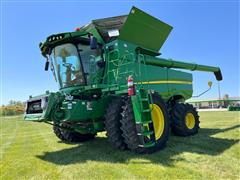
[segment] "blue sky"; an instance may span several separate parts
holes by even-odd
[[[141,9],[173,26],[174,28],[166,42],[161,49],[162,57],[171,58],[184,61],[221,67],[224,80],[221,83],[221,94],[227,93],[231,96],[239,96],[239,3],[232,1],[200,2],[202,1],[194,2],[188,1],[182,2],[174,1],[170,2],[136,1],[94,1],[74,2],[50,1],[46,2],[40,1],[32,2],[22,1],[13,1],[7,0],[2,2],[1,15],[2,15],[1,30],[1,73],[2,95],[1,104],[6,104],[10,100],[27,100],[29,95],[38,95],[43,93],[47,90],[53,91],[57,91],[58,87],[52,76],[51,72],[44,72],[45,59],[41,55],[38,46],[39,42],[43,40],[49,35],[60,32],[71,31],[89,22],[93,19],[108,17],[127,14],[133,5]],[[194,94],[198,94],[207,89],[207,80],[213,80],[213,87],[211,91],[200,98],[218,97],[217,81],[215,79],[213,74],[201,72],[193,72],[194,80]]]

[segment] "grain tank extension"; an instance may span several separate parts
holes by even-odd
[[[140,10],[133,7],[128,15],[94,20],[89,24],[77,29],[73,32],[60,33],[51,35],[39,45],[42,54],[46,59],[45,71],[50,69],[59,87],[59,92],[47,92],[42,95],[28,98],[24,120],[29,121],[45,122],[51,124],[54,132],[59,139],[66,142],[75,142],[84,141],[94,138],[98,132],[105,131],[110,144],[117,149],[127,149],[139,153],[150,153],[160,149],[167,143],[170,129],[175,135],[188,136],[196,134],[199,128],[199,114],[193,106],[183,102],[192,97],[192,74],[177,69],[212,72],[218,81],[222,80],[221,72],[219,67],[215,67],[189,63],[162,58],[159,52],[171,31],[172,27]]]

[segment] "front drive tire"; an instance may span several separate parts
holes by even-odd
[[[66,140],[63,135],[60,128],[61,127],[57,127],[59,126],[54,122],[53,129],[53,131],[58,138],[63,141],[65,141]]]
[[[172,131],[175,135],[182,136],[187,136],[194,135],[198,133],[199,126],[200,120],[199,122],[199,117],[198,113],[194,107],[192,105],[188,104],[187,104],[180,103],[176,104],[172,111],[172,123],[171,128],[172,126]]]
[[[64,123],[60,124],[53,121],[54,123],[53,127],[53,131],[55,134],[61,141],[66,142],[81,142],[89,140],[94,138],[95,136],[95,134],[83,134],[70,130],[71,127],[67,124]]]
[[[152,113],[154,129],[156,141],[156,143],[154,147],[139,147],[139,140],[136,129],[136,125],[134,117],[133,106],[132,108],[131,98],[127,98],[125,102],[125,106],[124,106],[122,115],[121,124],[122,124],[121,128],[123,132],[123,134],[124,140],[130,150],[137,153],[152,153],[164,147],[168,139],[169,135],[169,130],[170,126],[169,121],[167,109],[165,103],[159,95],[155,93],[155,94],[152,95],[153,105],[151,103],[150,107],[153,107]],[[157,114],[163,114],[161,115],[155,115]]]
[[[82,134],[78,132],[71,130],[72,129],[70,124],[66,123],[67,122],[61,123],[61,119],[62,121],[64,117],[64,112],[60,110],[61,109],[57,106],[51,113],[51,119],[53,122],[53,131],[58,138],[64,142],[81,142],[89,140],[94,138],[96,134]]]
[[[83,142],[89,140],[94,139],[94,138],[96,134],[82,134],[78,132],[74,131],[71,130],[71,126],[65,123],[64,123],[60,125],[64,128],[61,128],[61,133],[63,136],[65,141],[70,142]]]
[[[116,97],[116,98],[112,100],[112,102],[108,105],[105,116],[105,119],[104,124],[105,122],[106,135],[110,144],[117,149],[123,150],[126,149],[126,145],[122,136],[122,131],[120,128],[120,122],[122,110],[123,101],[122,98],[120,98]]]

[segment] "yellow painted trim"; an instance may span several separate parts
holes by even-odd
[[[188,129],[193,129],[195,125],[195,119],[194,115],[190,112],[188,112],[185,117],[185,122]]]
[[[136,84],[192,84],[192,82],[190,81],[175,81],[171,80],[167,81],[165,80],[161,80],[159,81],[155,81],[143,82],[139,82]]]
[[[155,138],[156,140],[160,139],[164,131],[165,127],[164,117],[162,109],[156,104],[150,104],[150,108],[152,109],[152,117],[154,128]]]

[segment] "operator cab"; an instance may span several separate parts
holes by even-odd
[[[50,56],[50,62],[53,73],[56,80],[59,84],[60,89],[75,86],[84,86],[89,84],[94,76],[99,75],[99,73],[103,72],[103,67],[98,65],[99,63],[103,61],[102,57],[102,53],[101,46],[95,42],[90,39],[85,38],[81,38],[81,40],[76,41],[76,40],[55,46],[51,51]]]

